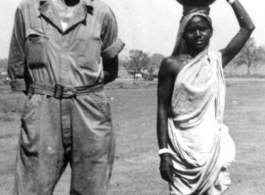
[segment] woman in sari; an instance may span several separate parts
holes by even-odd
[[[212,22],[209,16],[209,5],[201,6],[184,6],[184,12],[181,21],[175,47],[172,56],[168,57],[163,60],[159,71],[158,91],[157,134],[159,144],[160,168],[161,177],[169,183],[170,195],[216,195],[223,194],[228,188],[231,182],[227,168],[233,162],[235,155],[235,146],[228,132],[228,128],[223,123],[223,118],[225,94],[225,84],[224,80],[223,69],[235,56],[242,48],[250,36],[255,27],[247,13],[238,0],[228,0],[235,14],[239,24],[240,30],[225,48],[217,52],[207,50],[213,33]]]

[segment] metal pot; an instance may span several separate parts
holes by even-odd
[[[215,0],[177,0],[181,5],[186,6],[208,6],[215,2]]]

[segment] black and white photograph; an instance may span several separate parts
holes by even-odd
[[[0,1],[0,194],[7,195],[265,195],[265,189],[265,54],[265,26],[264,13],[265,1],[259,0],[61,0],[10,0]]]

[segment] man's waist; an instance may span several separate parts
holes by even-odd
[[[27,92],[29,93],[45,95],[51,96],[56,98],[57,99],[70,98],[95,92],[102,91],[103,89],[103,84],[101,83],[96,84],[92,85],[89,85],[74,87],[69,86],[60,84],[47,84],[32,82],[34,83],[30,83]]]

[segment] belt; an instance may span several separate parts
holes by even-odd
[[[30,93],[37,94],[52,96],[58,99],[66,98],[70,98],[75,97],[79,95],[89,94],[90,93],[103,90],[103,85],[102,83],[95,85],[91,85],[76,87],[70,87],[58,84],[53,85],[38,83],[34,82],[34,83],[29,84],[29,87],[27,91]]]

